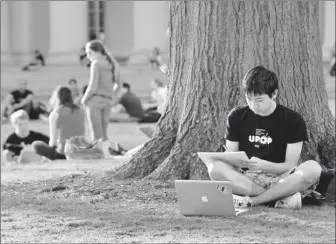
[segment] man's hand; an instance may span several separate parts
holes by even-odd
[[[263,170],[263,166],[265,165],[265,161],[257,157],[251,157],[249,161],[250,161],[251,165],[251,169],[249,166],[249,169],[254,170]]]
[[[238,163],[240,168],[249,168],[251,170],[257,170],[257,163],[253,161],[252,161],[249,159],[243,159]]]

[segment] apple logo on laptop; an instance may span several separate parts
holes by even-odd
[[[206,195],[203,195],[205,196],[201,196],[203,197],[201,198],[203,202],[208,202],[208,199]]]

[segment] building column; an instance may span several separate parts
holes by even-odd
[[[6,1],[2,1],[0,2],[1,6],[1,65],[5,65],[10,64],[11,60],[10,56],[9,41],[9,10],[8,3],[10,3]]]
[[[50,1],[49,9],[50,11],[50,45],[49,54],[47,60],[47,64],[57,64],[61,65],[74,64],[79,64],[79,54],[80,48],[84,47],[87,40],[87,28],[88,24],[87,17],[88,13],[86,1]]]
[[[154,47],[158,47],[161,51],[164,56],[168,50],[167,32],[169,17],[169,3],[166,1],[134,1],[133,9],[134,13],[134,23],[133,21],[134,29],[134,45],[130,61],[130,63],[146,63],[149,53]]]
[[[335,2],[333,1],[323,1],[322,3],[324,7],[323,14],[324,12],[324,16],[322,16],[323,20],[323,49],[322,47],[323,53],[323,60],[329,62],[331,58],[331,51],[336,49],[335,48]]]
[[[11,32],[10,39],[10,46],[12,57],[14,64],[21,65],[28,63],[32,58],[32,54],[30,38],[31,30],[31,6],[29,1],[8,1],[9,5],[8,4],[9,9],[8,13],[11,13],[9,20],[9,24]]]
[[[134,38],[133,37],[134,30],[133,11],[133,7],[134,1],[106,1],[105,18],[105,42],[106,46],[110,49],[114,56],[119,60],[127,59],[132,51]]]

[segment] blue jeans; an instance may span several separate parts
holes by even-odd
[[[91,139],[94,141],[103,138],[103,140],[108,140],[107,131],[109,120],[111,107],[112,99],[105,97],[104,97],[97,95],[93,95],[88,101],[85,107],[86,114],[88,122],[89,129],[91,134]]]

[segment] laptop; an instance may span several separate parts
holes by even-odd
[[[177,191],[178,205],[179,203],[180,213],[185,216],[221,216],[228,217],[237,216],[250,210],[248,209],[238,208],[234,208],[232,192],[232,187],[229,181],[210,181],[188,180],[175,180],[175,186]]]

